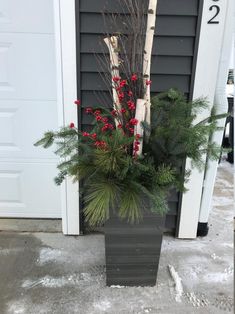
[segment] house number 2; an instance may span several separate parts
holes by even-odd
[[[219,24],[219,21],[217,20],[216,19],[220,12],[220,6],[218,5],[213,5],[211,6],[210,6],[209,10],[213,12],[214,14],[212,18],[208,21],[208,24]],[[220,0],[213,0],[214,2],[218,2]]]

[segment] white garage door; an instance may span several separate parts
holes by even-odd
[[[0,217],[23,217],[56,218],[61,217],[61,189],[55,186],[53,179],[57,172],[56,167],[57,160],[52,152],[34,147],[33,143],[42,136],[44,131],[58,128],[58,116],[56,98],[56,80],[53,13],[53,0],[0,0]]]

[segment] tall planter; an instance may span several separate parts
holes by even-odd
[[[156,281],[160,256],[163,232],[165,223],[165,215],[161,216],[150,212],[144,214],[143,220],[139,223],[133,225],[124,221],[122,221],[116,216],[114,216],[107,221],[105,225],[105,242],[106,264],[106,282],[108,286],[116,285],[125,286],[156,286]]]

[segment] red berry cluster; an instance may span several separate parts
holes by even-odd
[[[133,83],[137,82],[139,78],[138,78],[137,74],[132,74],[132,75],[129,81],[118,76],[113,77],[112,80],[114,84],[114,87],[116,90],[121,107],[121,109],[112,111],[111,114],[114,117],[121,123],[118,124],[118,128],[124,130],[128,134],[132,136],[134,133],[134,128],[132,127],[137,126],[138,122],[135,118],[134,120],[134,115],[136,108],[135,102],[134,95],[133,91],[130,89],[130,85],[131,81]]]
[[[133,118],[129,121],[129,123],[130,125],[135,126],[137,125],[139,121],[137,119]]]
[[[88,143],[95,146],[95,148],[104,150],[108,149],[108,145],[105,140],[105,136],[112,137],[112,132],[114,129],[114,120],[118,121],[117,128],[123,130],[123,136],[128,136],[133,137],[133,143],[134,155],[135,159],[139,150],[140,144],[140,136],[138,133],[134,138],[135,128],[139,122],[134,116],[134,113],[136,109],[135,101],[133,92],[130,90],[128,82],[137,82],[139,78],[136,74],[133,74],[129,81],[118,76],[112,78],[113,83],[116,90],[120,102],[121,108],[119,109],[113,109],[111,112],[111,116],[104,115],[100,109],[94,109],[90,107],[85,108],[85,113],[91,115],[95,118],[96,122],[97,133],[82,132],[81,134],[82,138],[87,138]],[[73,102],[78,106],[82,105],[80,100],[77,100]],[[70,128],[75,128],[73,121],[70,125]],[[146,81],[146,85],[150,85],[149,81]]]
[[[93,109],[90,107],[89,107],[85,109],[85,113],[88,114],[92,114],[93,113]]]
[[[134,111],[136,108],[135,103],[133,101],[129,100],[127,103],[129,110]]]
[[[105,149],[107,148],[107,143],[104,141],[96,141],[94,145],[98,148]]]

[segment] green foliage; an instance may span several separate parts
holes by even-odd
[[[208,140],[217,128],[217,120],[226,116],[224,115],[216,115],[214,108],[208,118],[196,124],[197,115],[203,110],[208,110],[208,103],[206,99],[198,99],[192,102],[188,102],[182,93],[174,89],[171,89],[167,92],[163,93],[152,99],[151,115],[151,133],[149,142],[145,147],[146,152],[153,156],[155,164],[160,165],[165,164],[173,169],[179,169],[183,160],[184,160],[188,157],[191,158],[193,166],[195,166],[201,169],[204,165],[203,155],[208,153],[208,157],[214,159],[218,159],[220,154],[221,150],[215,143],[208,143]]]
[[[117,195],[118,187],[112,180],[108,180],[100,178],[97,182],[91,181],[87,189],[84,200],[85,204],[85,210],[84,212],[87,220],[91,226],[103,224],[105,221],[109,219],[110,215],[110,208],[113,208],[114,206]]]
[[[38,141],[33,145],[38,146],[43,146],[43,148],[49,148],[54,143],[54,139],[55,133],[50,131],[45,133],[43,138]]]
[[[75,181],[83,180],[84,212],[86,220],[91,226],[100,225],[110,218],[111,211],[115,210],[120,218],[132,223],[140,222],[144,211],[149,210],[156,213],[163,214],[168,211],[167,192],[173,187],[181,191],[185,191],[184,184],[191,172],[182,173],[183,162],[187,157],[191,158],[194,165],[200,168],[203,163],[203,155],[207,154],[208,158],[218,159],[221,149],[207,140],[217,128],[216,120],[225,116],[223,115],[217,116],[214,110],[208,118],[196,124],[196,119],[199,112],[208,108],[208,102],[204,99],[199,99],[193,102],[189,102],[176,90],[172,89],[162,94],[152,100],[151,126],[143,123],[143,127],[149,135],[149,141],[144,143],[144,154],[139,157],[133,156],[133,146],[136,141],[135,137],[124,128],[116,129],[112,126],[114,123],[113,118],[105,109],[100,117],[105,118],[106,122],[95,122],[93,131],[85,134],[73,127],[65,127],[56,132],[46,132],[43,138],[34,145],[46,148],[51,146],[56,148],[55,153],[62,159],[58,166],[59,173],[54,182],[59,186],[68,175]],[[102,129],[109,119],[107,131]]]
[[[141,197],[142,196],[141,189],[141,184],[130,178],[131,179],[128,179],[122,183],[122,192],[119,210],[118,210],[120,218],[124,219],[131,223],[135,223],[139,221],[142,217],[142,213],[144,202]]]

